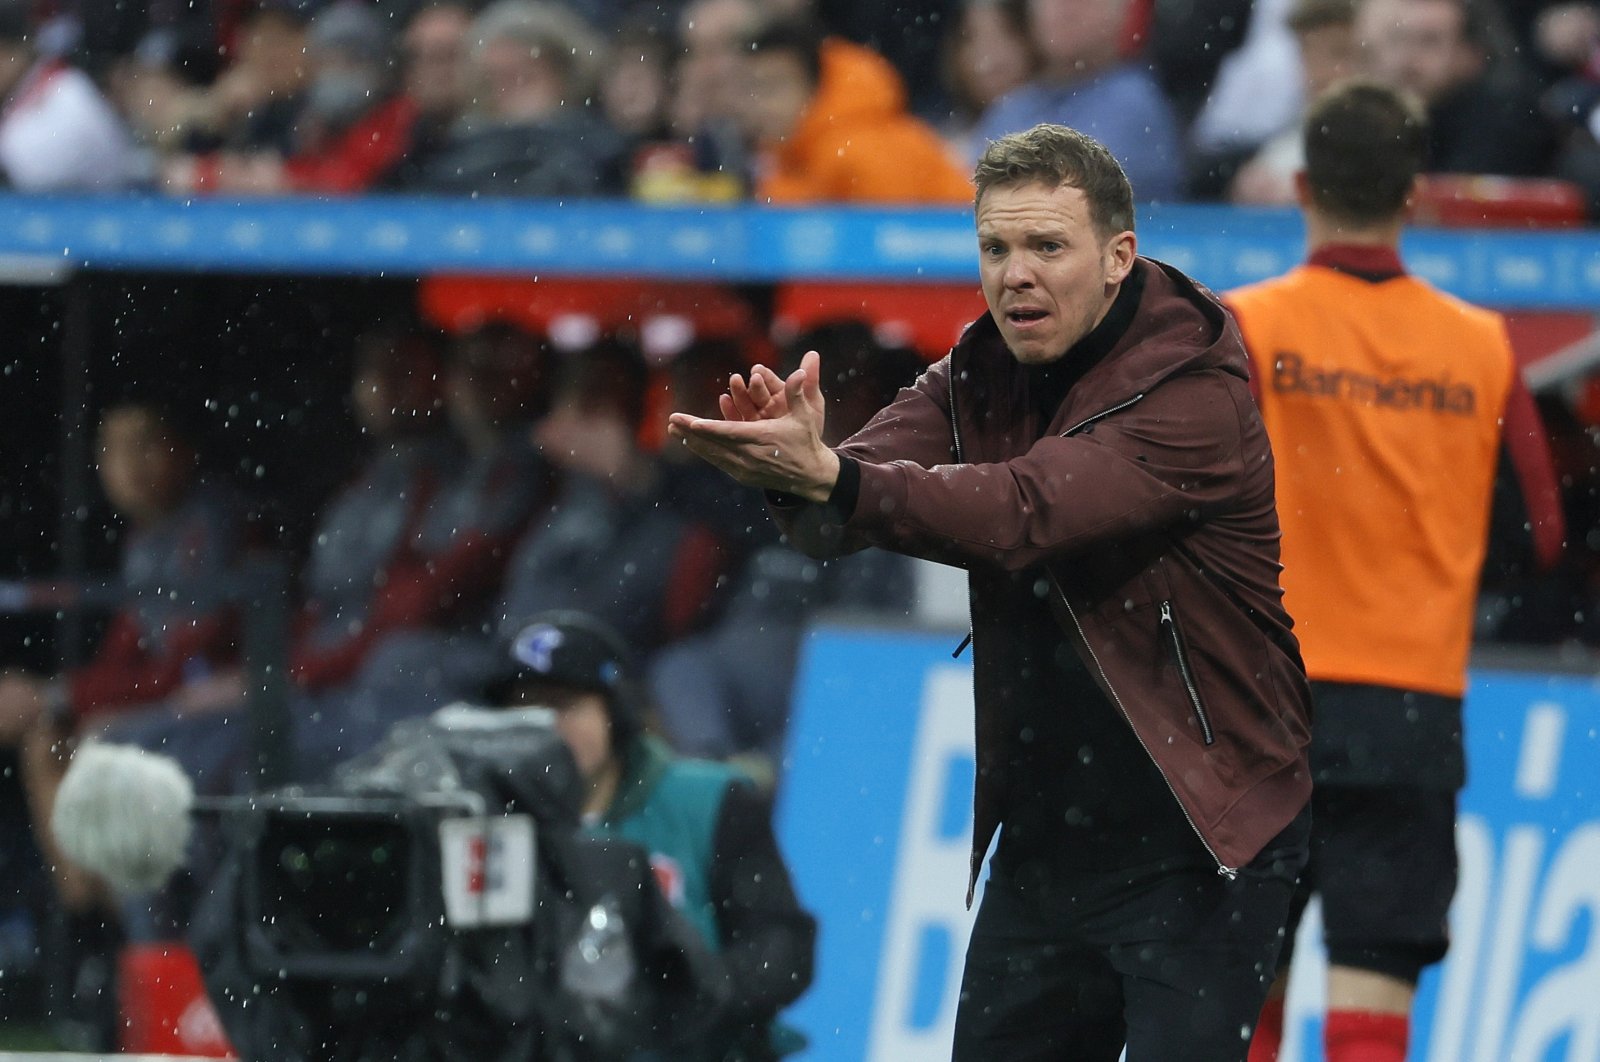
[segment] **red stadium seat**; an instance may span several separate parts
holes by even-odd
[[[505,321],[542,335],[567,327],[594,332],[627,332],[647,338],[653,326],[675,327],[675,322],[688,327],[684,339],[696,336],[744,336],[756,331],[755,315],[750,305],[727,285],[607,278],[472,276],[435,276],[422,279],[418,299],[424,318],[451,333],[469,330],[491,320]]]
[[[1419,224],[1454,227],[1564,228],[1585,224],[1587,208],[1583,190],[1572,182],[1539,178],[1516,178],[1481,175],[1431,174],[1426,177],[1416,204],[1414,219]]]
[[[916,284],[878,284],[863,282],[791,282],[777,287],[774,314],[774,331],[780,338],[826,322],[846,319],[865,320],[878,330],[882,340],[912,346],[932,361],[944,355],[969,323],[984,313],[987,308],[978,285]]]

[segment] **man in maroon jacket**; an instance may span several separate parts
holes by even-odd
[[[990,312],[971,326],[953,350],[840,448],[824,447],[817,353],[786,379],[758,366],[748,382],[734,377],[719,420],[673,414],[671,434],[743,483],[767,489],[777,519],[796,544],[818,556],[876,546],[957,565],[968,571],[973,625],[978,767],[972,873],[1003,823],[969,950],[955,1037],[955,1058],[1114,1060],[1126,1045],[1128,1062],[1244,1060],[1307,841],[1309,691],[1279,584],[1271,449],[1247,384],[1246,357],[1236,327],[1211,294],[1169,266],[1137,256],[1129,182],[1104,146],[1068,128],[1045,125],[992,142],[975,171],[981,280]]]

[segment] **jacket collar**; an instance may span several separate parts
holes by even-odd
[[[1123,284],[1101,321],[1062,357],[1050,363],[1025,367],[1024,372],[1029,382],[1029,389],[1045,424],[1049,423],[1071,389],[1114,349],[1133,323],[1145,285],[1145,273],[1134,269]]]
[[[1396,249],[1386,246],[1332,243],[1318,248],[1308,258],[1308,264],[1331,269],[1375,283],[1406,275],[1406,270]]]
[[[1175,373],[1215,368],[1248,379],[1247,360],[1237,327],[1215,296],[1179,271],[1153,259],[1139,257],[1134,268],[1142,274],[1143,289],[1124,327],[1101,357],[1068,392],[1049,429],[1057,433],[1141,396]],[[1024,378],[1023,369],[1006,346],[991,315],[986,314],[969,327],[951,353],[951,379],[962,380],[969,398],[965,414],[985,416],[993,395],[1013,405]],[[1079,345],[1096,340],[1094,331]]]
[[[671,762],[672,757],[665,744],[653,736],[645,735],[634,741],[625,752],[623,766],[617,792],[609,808],[605,812],[601,820],[608,826],[612,826],[638,813],[644,806]]]

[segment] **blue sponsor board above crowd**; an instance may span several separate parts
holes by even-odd
[[[849,279],[962,283],[976,279],[976,250],[970,213],[959,209],[781,209],[747,205],[650,206],[597,200],[565,203],[410,198],[207,200],[106,197],[54,198],[0,196],[0,276],[48,278],[74,269],[204,271],[409,276],[448,272],[631,276],[760,282],[787,279]],[[1406,238],[1407,259],[1414,271],[1463,298],[1504,308],[1590,309],[1600,304],[1600,233],[1588,230],[1533,232],[1502,230],[1417,229]],[[1303,231],[1295,211],[1173,205],[1146,209],[1139,223],[1142,251],[1171,263],[1219,290],[1279,274],[1303,257]]]

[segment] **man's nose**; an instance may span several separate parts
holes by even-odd
[[[1007,288],[1014,289],[1025,289],[1033,286],[1033,275],[1031,266],[1024,255],[1014,254],[1008,258],[1004,274],[1004,281]]]

